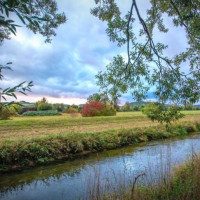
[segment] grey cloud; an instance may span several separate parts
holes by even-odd
[[[4,72],[6,79],[1,83],[1,87],[13,86],[18,83],[24,81],[34,81],[34,85],[32,94],[35,95],[58,97],[67,97],[86,98],[91,94],[98,91],[96,84],[95,76],[99,70],[105,69],[105,61],[111,61],[114,55],[125,52],[126,47],[119,48],[114,44],[110,42],[105,32],[106,26],[106,22],[101,22],[96,18],[90,14],[90,10],[94,5],[94,1],[83,0],[78,3],[73,0],[64,1],[58,1],[59,10],[66,13],[68,20],[66,24],[60,26],[57,30],[57,36],[53,38],[52,44],[45,44],[42,37],[34,34],[24,28],[18,29],[18,39],[13,38],[9,41],[6,41],[0,49],[0,57],[1,63],[5,63],[9,61],[13,61],[13,72],[9,71]],[[123,10],[125,11],[128,4],[123,2]],[[145,1],[141,1],[141,6],[146,5]],[[130,99],[130,95],[125,97]],[[176,41],[174,38],[172,44]],[[173,48],[178,48],[177,46]]]

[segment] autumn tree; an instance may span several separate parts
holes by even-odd
[[[114,0],[95,0],[96,7],[91,10],[92,14],[101,20],[107,22],[107,27],[106,31],[111,41],[117,43],[118,47],[126,46],[126,59],[121,55],[116,55],[111,63],[107,65],[105,72],[99,72],[97,76],[97,83],[103,91],[106,91],[113,96],[120,96],[127,91],[131,91],[134,97],[138,102],[146,98],[151,87],[155,88],[154,95],[157,100],[162,104],[163,112],[171,112],[166,110],[165,103],[168,102],[178,105],[198,102],[200,95],[200,11],[199,13],[200,4],[200,0],[148,0],[150,6],[145,15],[142,15],[138,5],[139,0],[129,0],[130,6],[124,16],[122,13],[118,1]],[[182,52],[176,54],[172,57],[167,56],[166,51],[168,45],[155,41],[157,31],[167,34],[168,30],[167,24],[164,23],[164,18],[171,18],[175,27],[182,27],[188,42],[188,48]],[[188,64],[188,68],[186,71],[183,65]],[[140,30],[136,29],[140,24]]]

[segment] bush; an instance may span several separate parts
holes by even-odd
[[[47,111],[29,111],[24,113],[23,116],[52,116],[61,115],[61,113],[56,110],[51,110]]]
[[[69,112],[71,116],[72,117],[77,117],[78,115],[78,109],[71,107],[69,108]]]
[[[86,104],[83,108],[81,113],[83,117],[87,117],[98,116],[100,115],[100,111],[103,110],[103,106],[104,106],[102,102],[98,101],[90,101],[90,102]]]
[[[104,105],[103,109],[100,113],[101,116],[112,116],[116,115],[116,111],[114,107],[110,105]]]
[[[111,116],[116,115],[116,111],[111,105],[107,105],[102,102],[98,101],[92,101],[88,103],[87,103],[83,108],[81,112],[82,116],[85,117],[102,116]]]
[[[9,112],[8,108],[2,107],[0,107],[0,120],[6,120],[10,119],[11,115],[10,110]]]
[[[59,112],[63,112],[64,108],[64,104],[60,104],[56,103],[58,104],[53,104],[53,110],[57,110]]]
[[[16,116],[22,112],[22,106],[18,104],[12,104],[9,106],[9,110],[12,116]]]
[[[38,105],[38,111],[43,111],[52,110],[52,105],[47,103],[42,103]]]

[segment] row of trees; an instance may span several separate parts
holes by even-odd
[[[143,104],[142,102],[140,105],[131,105],[131,103],[127,102],[123,105],[124,106],[119,107],[118,111],[124,112],[135,111],[142,111],[143,109],[146,105],[147,104],[148,104],[147,102]],[[191,104],[188,104],[184,106],[180,106],[181,108],[181,110],[200,110],[200,106],[196,106]],[[166,105],[166,108],[170,106],[171,105]]]

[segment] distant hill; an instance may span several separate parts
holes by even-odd
[[[193,105],[193,107],[197,107],[200,108],[200,107],[199,103],[198,105]]]
[[[150,102],[146,102],[142,101],[143,102],[132,102],[131,101],[130,106],[139,106],[144,105],[149,103]]]
[[[132,102],[131,101],[130,106],[139,106],[148,104],[150,102],[146,102],[142,101],[143,102]],[[198,105],[193,105],[193,107],[195,107],[200,108],[200,104],[196,104]],[[170,104],[166,104],[166,106],[170,106]]]
[[[36,104],[37,103],[32,103],[24,101],[20,101],[22,102],[18,102],[24,106],[32,106]]]

